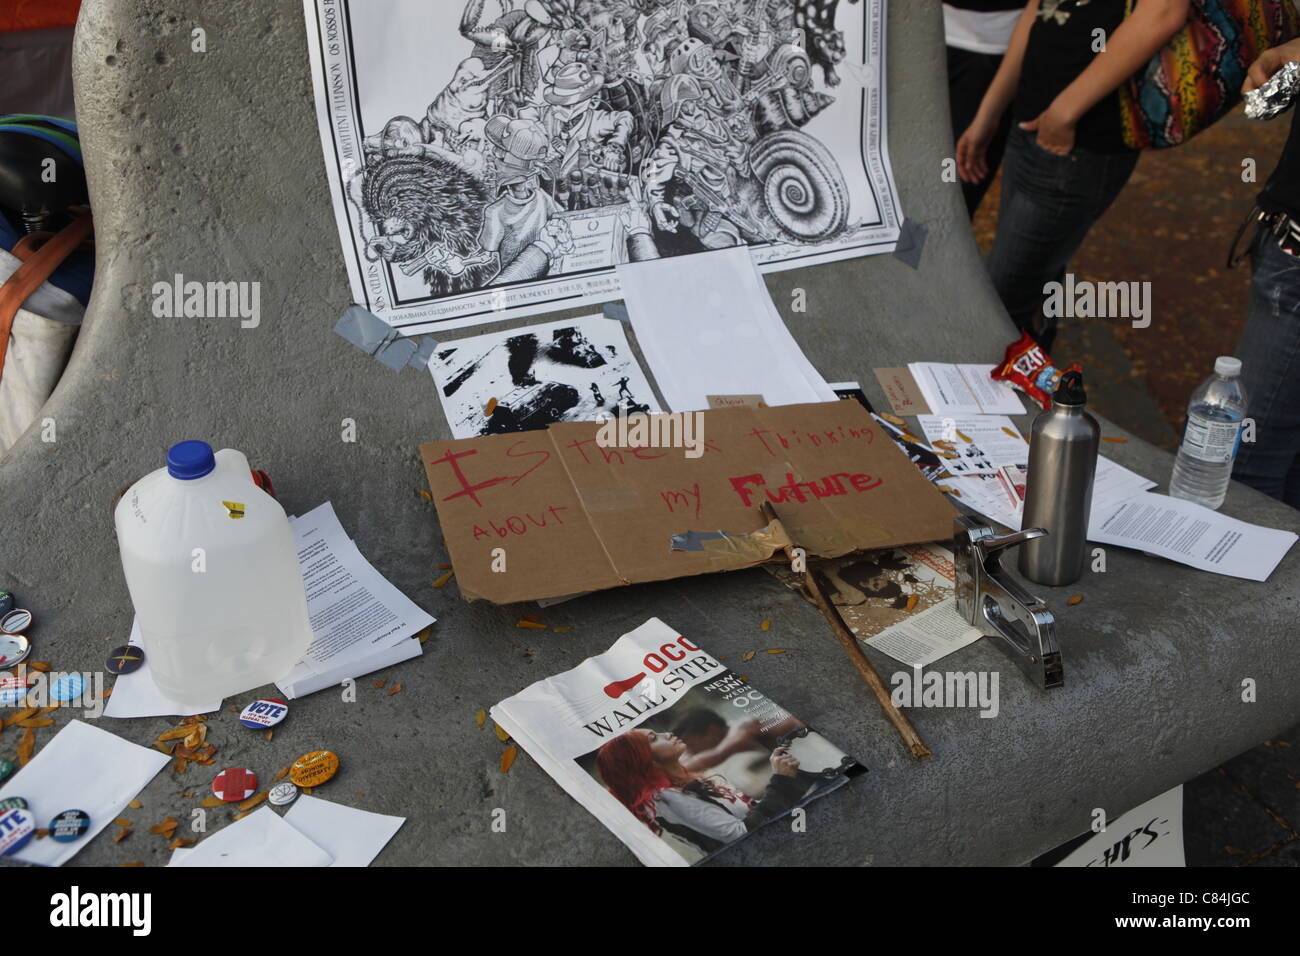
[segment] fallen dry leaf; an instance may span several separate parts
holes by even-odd
[[[1019,434],[1010,428],[1003,426],[1001,429],[1001,431],[1010,437],[1015,438],[1023,438],[1023,436]]]
[[[133,827],[133,822],[124,818],[117,818],[114,822],[121,827]]]
[[[187,848],[197,844],[197,838],[189,839],[179,837],[175,837],[168,845],[168,850],[174,850],[180,848]]]
[[[130,836],[133,831],[129,829],[123,828],[114,836],[114,843],[116,844],[121,842],[125,839]]]
[[[417,633],[416,637],[421,644],[425,644],[431,636],[431,627],[427,627]]]
[[[771,626],[771,623],[770,619],[764,619],[760,625],[760,630],[765,632],[769,630]]]
[[[447,571],[432,582],[432,586],[436,588],[441,588],[447,584],[451,580],[454,575],[454,571]]]
[[[915,608],[919,599],[919,595],[913,594],[908,597],[906,608],[906,612],[912,612]]]
[[[494,731],[499,740],[506,743],[510,738],[509,734],[498,724],[494,724]]]
[[[11,716],[7,720],[8,724],[12,725],[16,725],[25,720],[33,716],[37,713],[37,708],[30,707]]]
[[[61,704],[57,703],[43,708],[38,712],[37,716],[43,716],[53,712],[60,708]]]
[[[1082,602],[1084,598],[1082,595],[1074,595],[1067,599],[1067,605],[1072,606],[1076,605]]]
[[[381,679],[374,681],[374,687],[377,689],[381,689],[387,684],[386,680]]]
[[[149,832],[155,834],[165,836],[170,839],[180,822],[175,818],[168,816],[161,822],[149,827]]]
[[[784,648],[772,648],[766,650],[766,653],[771,654],[780,654],[784,653],[788,650]]]
[[[494,397],[489,400],[489,401],[485,407],[484,416],[490,417],[493,413],[498,405],[498,399]]]
[[[426,490],[422,489],[417,489],[418,493],[423,496],[427,500],[432,501],[432,497],[430,493]]]
[[[223,805],[224,801],[216,796],[211,796],[204,798],[201,802],[201,806],[205,808],[215,808]]]
[[[142,807],[142,803],[138,799],[134,799],[129,802],[128,806],[133,809],[139,809]]]
[[[516,622],[516,628],[531,629],[547,629],[546,625],[542,623],[525,619],[521,619]]]
[[[452,565],[448,563],[444,563],[442,564],[438,564],[437,567],[440,570],[444,570],[451,569]]]
[[[742,654],[742,662],[747,662],[753,659],[753,658],[757,652],[755,651],[748,651]]]
[[[400,682],[389,689],[386,696],[392,696],[398,693],[402,690],[402,686]]]
[[[288,775],[290,768],[286,766],[276,773],[273,778],[273,782],[278,782]]]
[[[517,746],[511,744],[502,754],[500,764],[500,769],[502,773],[508,773],[517,756],[518,750]]]
[[[883,419],[895,425],[902,426],[906,424],[905,419],[893,414],[883,412],[878,415]]]
[[[558,633],[563,633],[572,630],[574,626],[572,625],[560,625],[552,628],[553,632]]]
[[[192,733],[191,725],[183,725],[163,732],[156,738],[155,743],[159,743],[176,740],[184,739]]]
[[[39,828],[34,831],[34,835],[37,840],[44,839],[49,835],[50,831],[44,828]]]
[[[475,716],[476,727],[481,730],[484,728],[486,720],[487,714],[486,710],[478,710]]]
[[[53,666],[49,662],[39,661],[33,661],[28,664],[28,668],[40,672],[49,672]]]
[[[956,435],[962,442],[966,443],[970,443],[971,439],[959,430],[955,430]]]
[[[144,867],[145,863],[141,861],[132,861],[119,864],[119,867],[127,868],[138,867]]]
[[[35,736],[34,729],[28,728],[25,733],[20,742],[17,749],[17,755],[20,766],[26,766],[31,759],[35,748]]]
[[[238,804],[240,810],[245,811],[252,809],[266,800],[269,793],[268,791],[262,791]]]
[[[1128,439],[1126,437],[1110,436],[1102,436],[1102,440],[1110,443],[1114,443],[1118,444],[1122,443],[1126,443]]]
[[[273,737],[274,729],[268,729],[265,734],[265,738],[268,742],[272,741]]]

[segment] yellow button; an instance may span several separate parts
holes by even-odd
[[[338,771],[340,763],[337,755],[330,751],[322,750],[308,753],[300,757],[291,765],[290,774],[291,781],[298,786],[305,788],[318,786],[330,780]]]

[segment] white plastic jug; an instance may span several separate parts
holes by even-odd
[[[247,691],[283,677],[300,660],[312,637],[294,537],[282,506],[254,483],[246,456],[228,448],[215,453],[202,441],[184,441],[170,448],[165,466],[131,485],[116,507],[114,517],[122,564],[154,680],[162,692],[179,703],[195,705]]]

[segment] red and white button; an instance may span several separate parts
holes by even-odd
[[[239,802],[247,799],[257,793],[258,783],[258,778],[251,769],[234,767],[221,771],[213,781],[212,790],[215,796],[226,802]]]

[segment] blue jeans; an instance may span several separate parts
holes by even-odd
[[[1247,325],[1235,353],[1243,361],[1242,375],[1248,398],[1248,416],[1255,421],[1255,442],[1241,442],[1232,477],[1300,509],[1300,260],[1280,250],[1275,239],[1261,231],[1252,245],[1253,272]]]
[[[1016,326],[1032,335],[1045,350],[1050,350],[1056,331],[1057,319],[1043,315],[1044,287],[1051,281],[1063,281],[1067,266],[1091,228],[1119,194],[1137,163],[1139,152],[1099,153],[1077,147],[1065,156],[1054,155],[1037,144],[1036,134],[1012,127],[1003,164],[1003,179],[996,237],[986,264],[995,287]]]

